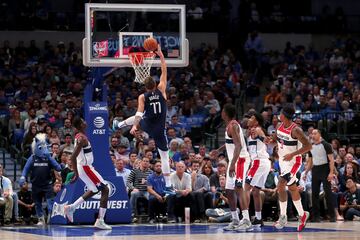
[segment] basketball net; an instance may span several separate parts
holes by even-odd
[[[149,75],[150,77],[150,70],[154,59],[156,55],[155,53],[151,52],[136,52],[132,53],[129,53],[129,58],[136,75],[135,80],[135,82],[142,83],[144,83],[144,81]]]

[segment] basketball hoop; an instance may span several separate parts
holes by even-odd
[[[135,82],[142,83],[144,83],[145,78],[149,76],[150,76],[150,70],[154,59],[156,55],[155,53],[151,52],[134,52],[128,54],[130,59],[131,64],[135,71],[136,76],[135,78]]]

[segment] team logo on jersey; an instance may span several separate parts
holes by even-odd
[[[102,117],[98,116],[99,117],[95,117],[94,122],[93,120],[94,125],[96,128],[100,128],[104,127],[105,123],[104,119]]]
[[[108,181],[105,180],[105,183],[109,189],[109,198],[113,196],[116,192],[116,187],[112,182]],[[101,196],[101,192],[100,191],[92,197],[93,199],[100,200]],[[89,191],[88,190],[87,186],[85,184],[84,191],[85,192]]]

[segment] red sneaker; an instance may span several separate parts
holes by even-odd
[[[304,229],[307,223],[307,221],[310,215],[309,212],[305,211],[304,212],[303,216],[302,216],[299,218],[297,231],[300,232]]]

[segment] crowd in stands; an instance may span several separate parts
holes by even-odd
[[[352,29],[348,24],[353,16],[348,16],[341,6],[335,8],[328,5],[324,5],[320,13],[314,13],[312,10],[311,2],[301,3],[290,3],[284,0],[272,1],[246,0],[242,1],[226,0],[217,0],[213,1],[199,0],[194,1],[182,0],[178,0],[176,4],[187,4],[187,22],[189,23],[187,27],[190,31],[218,31],[226,34],[231,32],[235,28],[241,31],[246,32],[255,28],[265,32],[322,32],[341,32],[348,31]],[[54,3],[51,1],[47,1],[15,0],[17,1],[3,0],[0,8],[0,12],[3,17],[0,21],[0,29],[7,30],[62,30],[83,31],[84,23],[84,4],[89,1],[76,1],[66,0],[59,3]],[[165,0],[154,0],[136,1],[132,0],[130,1],[121,1],[121,3],[169,3]],[[116,20],[109,20],[112,24],[116,25]],[[119,1],[110,1],[110,3],[116,3]],[[104,3],[104,1],[94,1],[97,2]]]
[[[260,37],[253,31],[244,45],[247,61],[243,65],[231,49],[221,50],[204,45],[191,51],[189,67],[181,69],[168,69],[168,89],[167,134],[169,142],[171,165],[173,172],[171,176],[172,183],[180,192],[174,196],[165,196],[158,153],[155,141],[140,129],[133,137],[127,129],[112,131],[109,137],[110,153],[117,176],[122,176],[130,197],[134,222],[144,211],[153,222],[163,221],[165,215],[170,223],[184,220],[184,208],[190,206],[192,222],[206,221],[221,222],[230,220],[228,203],[224,189],[228,161],[224,152],[216,156],[208,145],[204,145],[202,132],[217,133],[222,123],[220,112],[225,103],[239,103],[239,99],[244,96],[243,108],[250,111],[260,111],[265,120],[265,127],[269,135],[273,134],[278,121],[277,115],[284,103],[294,103],[297,113],[296,123],[302,127],[309,137],[315,127],[330,133],[322,136],[332,143],[338,176],[333,183],[334,198],[339,220],[345,217],[350,220],[356,212],[350,206],[360,204],[360,195],[351,195],[360,185],[358,171],[360,155],[360,148],[349,135],[359,133],[360,88],[360,56],[359,43],[350,37],[334,39],[333,45],[321,51],[308,47],[287,45],[283,52],[271,51],[265,52]],[[87,82],[87,69],[82,65],[80,48],[71,43],[67,46],[61,42],[53,47],[47,40],[40,46],[33,40],[28,48],[21,40],[15,47],[5,40],[0,49],[0,97],[1,135],[8,137],[9,144],[20,149],[25,158],[31,154],[30,143],[37,132],[45,132],[50,140],[53,157],[67,167],[61,172],[61,179],[54,180],[56,194],[61,186],[69,183],[73,167],[69,158],[74,148],[74,130],[72,123],[74,116],[83,115],[83,88]],[[111,121],[114,117],[124,119],[134,114],[137,108],[137,97],[143,88],[133,82],[134,74],[132,69],[118,69],[105,78],[109,88],[108,104]],[[11,185],[7,188],[2,186],[0,205],[5,205],[5,222],[9,222],[11,217],[28,221],[34,209],[27,186],[23,186],[16,196]],[[273,165],[262,193],[265,203],[270,207],[264,207],[264,216],[272,218],[277,208],[276,186],[279,173],[276,145],[268,147]],[[312,178],[308,176],[299,183],[305,208],[311,209],[309,182]],[[238,112],[242,126],[245,130],[249,111]],[[343,211],[349,208],[351,214],[345,216]],[[154,78],[158,79],[159,72],[154,69]],[[297,215],[294,211],[288,210],[290,217]],[[260,93],[265,91],[265,96]]]

